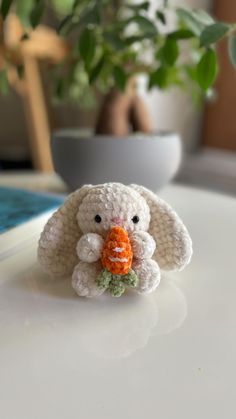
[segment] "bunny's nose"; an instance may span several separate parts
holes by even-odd
[[[122,226],[124,220],[122,218],[118,217],[115,217],[111,219],[112,223],[112,224]]]

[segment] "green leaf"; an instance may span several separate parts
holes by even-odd
[[[76,9],[80,2],[80,0],[72,0],[72,4],[73,2],[72,7],[72,11],[76,11]],[[63,1],[64,3],[64,0]]]
[[[32,11],[33,5],[35,4],[35,0],[15,0],[14,3],[15,8],[15,12],[18,17],[21,21],[23,25],[23,26],[27,27],[31,25],[30,20],[30,15]]]
[[[236,34],[234,34],[229,38],[228,43],[228,49],[229,55],[231,62],[235,68],[236,66]]]
[[[200,61],[197,66],[197,76],[198,82],[201,88],[206,91],[214,82],[216,78],[218,70],[217,59],[216,53],[213,49],[208,49],[203,55]]]
[[[95,54],[95,50],[96,40],[93,29],[87,28],[85,28],[81,34],[79,42],[79,48],[80,54],[83,60],[86,67],[90,67],[91,64],[93,60]]]
[[[160,66],[157,70],[152,73],[151,74],[149,80],[149,88],[152,88],[153,86],[157,86],[161,89],[166,89],[174,85],[181,86],[182,88],[183,84],[183,80],[181,78],[181,73],[179,68],[177,67],[166,67],[163,65],[164,66]]]
[[[179,66],[174,67],[174,66],[168,68],[167,79],[167,87],[171,87],[172,85],[176,85],[180,87],[183,87],[184,82],[183,81],[181,73],[181,70]]]
[[[207,47],[217,42],[224,37],[229,30],[230,26],[224,23],[218,22],[206,27],[202,32],[200,38],[200,45],[203,46]]]
[[[176,40],[168,38],[167,39],[161,51],[161,57],[167,65],[172,66],[173,66],[177,59],[179,55],[179,48],[177,43]]]
[[[6,70],[1,70],[0,73],[0,91],[3,95],[7,95],[9,90],[9,86],[8,81]]]
[[[141,35],[133,35],[135,36],[130,36],[124,39],[125,45],[128,46],[133,44],[137,42],[142,42],[143,40],[143,36]]]
[[[189,29],[197,36],[201,36],[200,35],[205,26],[205,24],[199,20],[193,10],[182,8],[178,8],[177,10],[177,14],[187,27]]]
[[[184,66],[184,70],[188,77],[193,81],[198,83],[197,67],[194,65],[190,65],[188,64]]]
[[[125,73],[122,67],[118,66],[115,66],[113,70],[114,79],[117,87],[121,90],[123,91],[125,89],[126,83],[127,78]]]
[[[76,2],[73,0],[50,0],[50,3],[52,3],[53,8],[56,12],[58,14],[62,16],[69,14],[73,9]],[[25,0],[21,0],[19,1],[23,1]],[[45,2],[46,4],[46,1]]]
[[[152,88],[153,86],[157,86],[163,89],[166,87],[167,87],[167,76],[168,78],[167,69],[164,67],[159,67],[157,70],[152,73],[151,74],[149,80],[149,88]]]
[[[197,10],[193,10],[191,11],[193,16],[194,16],[196,20],[204,25],[210,25],[214,23],[215,21],[212,16],[208,14],[205,10],[199,9]]]
[[[158,20],[160,20],[163,25],[167,24],[166,23],[166,19],[165,14],[161,11],[157,10],[156,12],[156,16]]]
[[[137,12],[141,10],[145,10],[147,11],[149,9],[150,3],[149,1],[144,1],[144,2],[136,4],[126,4],[124,5],[125,7],[135,11]]]
[[[182,21],[187,25],[187,27],[193,31],[195,35],[199,36],[201,32],[203,28],[214,23],[215,21],[208,13],[201,9],[197,10],[186,8],[178,8],[177,10],[177,14]]]
[[[136,15],[129,19],[129,22],[134,22],[138,25],[141,32],[146,35],[150,35],[153,36],[157,34],[157,29],[153,22],[149,19],[141,15]]]
[[[125,43],[121,38],[119,34],[114,31],[105,31],[103,34],[103,36],[106,42],[111,45],[114,49],[119,50],[123,49],[125,47]]]
[[[187,29],[181,29],[174,31],[168,34],[168,37],[172,39],[179,40],[189,39],[193,37],[194,37],[194,33],[191,30]]]
[[[182,8],[181,7],[177,9],[177,15],[186,23],[189,28],[193,30],[193,31],[197,36],[199,33],[199,29],[202,28],[202,30],[205,26],[212,25],[215,21],[212,16],[208,14],[205,10],[200,9],[198,10],[187,8],[188,7]],[[195,32],[196,29],[196,34]]]
[[[85,25],[93,24],[94,25],[99,25],[101,20],[100,11],[100,2],[95,1],[93,6],[91,7],[85,7],[85,9],[81,16],[80,17],[79,22],[80,26]]]
[[[101,72],[105,63],[105,56],[102,56],[95,66],[91,69],[89,76],[89,83],[92,84],[93,84],[96,79],[97,79]]]
[[[1,15],[3,19],[4,20],[7,16],[11,6],[13,2],[13,0],[2,0],[0,11]]]
[[[100,13],[100,8],[101,4],[96,2],[92,2],[90,5],[90,3],[86,6],[85,6],[83,11],[80,16],[74,11],[70,13],[61,21],[59,26],[58,31],[61,35],[65,36],[67,35],[75,29],[86,27],[89,25],[99,25],[100,23],[101,18]],[[76,4],[75,7],[76,9]]]
[[[36,4],[35,5],[30,14],[30,22],[33,28],[34,28],[39,24],[43,14],[44,10],[44,4],[43,0],[37,0]]]
[[[69,32],[71,27],[73,16],[73,14],[69,14],[63,18],[59,24],[58,30],[57,30],[60,35],[67,35]]]

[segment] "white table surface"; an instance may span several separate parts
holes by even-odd
[[[184,220],[192,235],[194,246],[194,256],[189,267],[184,272],[166,275],[157,291],[149,296],[126,295],[119,299],[106,296],[91,300],[76,298],[68,281],[51,281],[43,274],[36,262],[36,243],[0,263],[0,418],[5,419],[157,419],[210,419],[235,418],[236,344],[236,258],[235,254],[236,212],[236,200],[229,197],[177,186],[168,186],[161,194],[178,212]]]

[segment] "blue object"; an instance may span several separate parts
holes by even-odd
[[[8,230],[26,222],[44,213],[45,212],[55,208],[55,209],[63,203],[65,197],[60,197],[47,194],[33,192],[21,189],[10,188],[6,187],[0,187],[0,234],[5,232]]]

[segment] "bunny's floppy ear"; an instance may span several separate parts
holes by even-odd
[[[156,242],[157,247],[153,257],[157,262],[162,270],[182,270],[190,261],[192,253],[192,241],[186,228],[178,216],[166,202],[144,187],[136,185],[129,185],[144,197],[150,209],[151,218],[148,232],[152,235]]]
[[[53,276],[58,276],[65,277],[71,275],[78,259],[76,252],[76,245],[82,233],[79,228],[76,218],[76,215],[79,207],[83,199],[88,193],[92,186],[86,185],[80,189],[69,195],[64,204],[54,213],[45,226],[39,241],[38,252],[38,260],[45,272],[46,272]]]

